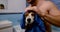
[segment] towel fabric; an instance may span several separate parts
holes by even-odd
[[[27,30],[24,32],[46,32],[46,31],[43,20],[36,14],[35,17],[35,23],[32,29],[31,30]],[[25,29],[25,20],[24,22],[25,18],[24,13],[21,15],[23,15],[22,20],[20,24],[21,28],[24,29]]]

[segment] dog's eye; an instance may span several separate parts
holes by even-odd
[[[33,16],[34,16],[34,14],[30,14]]]

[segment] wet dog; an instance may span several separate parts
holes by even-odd
[[[32,28],[33,26],[33,24],[35,20],[34,21],[35,17],[35,12],[31,10],[28,10],[25,14],[25,29],[27,30]]]

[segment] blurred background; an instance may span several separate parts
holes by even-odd
[[[4,20],[8,20],[12,22],[13,24],[13,26],[17,26],[20,25],[20,21],[23,19],[21,19],[23,15],[21,14],[23,13],[25,8],[26,8],[27,5],[28,7],[28,2],[27,4],[26,0],[0,0],[0,4],[3,4],[4,5],[4,9],[0,9],[0,21]],[[50,0],[54,3],[55,3],[59,10],[60,8],[60,0]],[[53,32],[60,32],[60,28],[53,26],[52,27]]]
[[[9,20],[13,22],[13,25],[17,25],[20,20],[22,16],[22,12],[23,13],[26,6],[26,0],[0,0],[0,4],[3,4],[4,6],[4,8],[2,9],[0,9],[0,20]],[[1,7],[3,7],[2,5]]]

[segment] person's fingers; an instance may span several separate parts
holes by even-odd
[[[32,6],[34,7],[28,7],[24,10],[26,11],[30,10],[34,11],[38,14],[41,15],[40,12],[41,14],[40,10],[38,10],[36,6]]]
[[[39,11],[36,6],[33,6],[33,11],[36,11],[34,12],[39,13]]]
[[[38,13],[39,12],[37,8],[35,7],[37,6],[32,6],[34,7],[28,7],[24,10],[26,11],[30,10],[34,11]]]
[[[25,11],[30,10],[32,9],[30,8],[26,8]]]
[[[25,10],[25,11],[32,10],[34,9],[31,7],[27,7]]]

